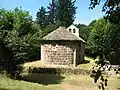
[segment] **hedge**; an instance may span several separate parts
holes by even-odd
[[[30,68],[27,70],[20,73],[41,73],[54,74],[63,74],[67,75],[65,74],[70,75],[82,75],[80,74],[85,75],[89,75],[90,74],[90,70],[83,69],[77,68]]]

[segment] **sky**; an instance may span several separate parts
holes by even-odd
[[[101,18],[105,13],[102,12],[101,7],[102,9],[102,4],[101,4],[94,9],[92,10],[89,9],[90,0],[76,0],[76,1],[75,5],[79,8],[77,8],[75,18],[76,16],[74,24],[75,23],[85,24],[87,25],[93,20]],[[29,11],[30,15],[33,16],[34,21],[36,18],[36,14],[40,7],[42,6],[47,7],[51,1],[52,0],[0,0],[0,8],[4,8],[10,10],[10,9],[14,9],[16,7],[22,7],[23,10],[25,10]]]

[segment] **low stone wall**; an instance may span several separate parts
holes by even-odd
[[[40,73],[53,74],[58,74],[71,75],[90,75],[91,71],[89,70],[77,68],[29,68],[28,70],[21,72],[22,77],[23,76],[27,74],[34,73]]]

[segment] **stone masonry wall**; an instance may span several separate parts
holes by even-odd
[[[79,48],[81,48],[80,52],[81,50],[80,57],[81,62],[85,61],[84,60],[85,48],[85,44],[83,43],[81,43],[81,47]]]
[[[74,58],[73,56],[74,54],[74,50],[77,46],[78,48],[77,44],[68,42],[66,44],[65,42],[63,43],[59,42],[61,43],[55,43],[49,44],[45,43],[47,44],[42,44],[41,47],[41,61],[42,59],[43,63],[57,65],[73,65],[74,61],[73,62]]]

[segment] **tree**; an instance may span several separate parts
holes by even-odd
[[[120,32],[119,28],[120,29],[119,25],[120,25],[120,0],[89,0],[91,1],[90,5],[90,9],[96,8],[95,7],[97,4],[98,6],[101,1],[105,2],[104,3],[103,8],[102,6],[102,11],[106,13],[105,18],[111,22],[112,24],[111,23],[108,29],[109,30],[106,30],[104,37],[104,38],[103,42],[104,40],[103,46],[104,46],[103,50],[103,54],[102,59],[103,63],[105,62],[105,58],[106,60],[110,60],[113,62],[113,61],[117,62],[113,64],[120,64],[120,60],[117,58],[119,58],[120,50],[120,44],[119,46],[120,40]],[[97,80],[102,77],[104,76],[101,73],[103,73],[103,71],[100,72],[100,74],[95,72],[96,73],[94,77],[94,81],[95,79]],[[98,68],[97,70],[98,72],[101,67],[102,69],[104,64],[101,63],[97,63],[99,67],[100,66],[102,66]],[[105,90],[104,85],[104,83],[101,83],[102,90]],[[104,78],[102,78],[102,82],[105,82],[106,83]],[[112,58],[112,60],[111,57],[111,56],[115,58]],[[117,73],[119,70],[118,68]],[[95,71],[95,70],[96,69],[92,70]]]
[[[94,25],[96,22],[96,20],[94,20],[90,22],[88,26],[94,26]]]
[[[90,31],[91,31],[88,26],[87,26],[83,24],[79,24],[75,25],[79,28],[79,33],[80,37],[81,37],[86,41],[87,41]]]
[[[106,53],[105,52],[109,53],[108,52],[107,50],[110,50],[111,46],[110,46],[112,42],[110,40],[111,33],[109,32],[108,31],[110,27],[111,26],[109,22],[105,21],[105,19],[101,19],[97,21],[95,21],[97,22],[93,25],[92,30],[89,35],[87,43],[88,43],[87,50],[88,48],[88,52],[90,49],[91,54],[96,54],[102,58],[102,55]]]
[[[120,0],[89,0],[91,1],[90,5],[90,9],[96,8],[95,7],[95,6],[100,4],[100,2],[104,2],[104,4],[102,8],[102,11],[107,13],[106,14],[107,19],[109,19],[112,23],[116,24],[120,24],[120,18],[119,20],[120,16]]]
[[[37,15],[37,18],[36,19],[38,24],[40,25],[41,29],[45,28],[48,24],[48,17],[47,13],[46,8],[45,8],[42,6],[37,13],[36,17]]]
[[[67,27],[73,23],[75,18],[76,11],[77,7],[75,7],[75,1],[69,0],[58,0],[57,9],[56,14],[57,22],[59,22],[61,26],[66,26]]]
[[[13,25],[14,20],[12,19],[14,18],[11,10],[9,13],[8,11],[2,8],[1,10],[0,8],[0,30],[12,30],[14,26]]]
[[[74,21],[77,7],[75,7],[75,1],[69,0],[52,0],[52,2],[48,4],[50,5],[47,7],[48,11],[45,11],[47,10],[43,7],[41,7],[37,13],[36,17],[37,15],[37,18],[36,19],[38,24],[39,24],[42,29],[47,28],[45,27],[52,24],[55,25],[56,23],[57,27],[59,24],[59,26],[63,26],[67,27],[73,23]]]
[[[107,81],[108,81],[107,77],[105,73],[106,73],[106,70],[111,70],[110,69],[110,63],[113,64],[120,64],[120,60],[118,58],[120,57],[118,57],[120,53],[120,41],[119,37],[120,39],[119,27],[120,29],[119,25],[115,25],[104,19],[100,19],[95,22],[93,26],[89,36],[88,39],[87,44],[88,42],[87,49],[88,51],[93,54],[96,53],[99,57],[100,55],[100,59],[92,69],[92,73],[91,75],[94,80],[95,84],[99,79],[100,83],[99,88],[103,90],[105,90],[105,86],[107,86]],[[109,66],[109,69],[108,68]]]
[[[46,8],[48,8],[48,18],[49,26],[51,24],[55,24],[56,22],[56,16],[57,4],[57,0],[52,0],[52,2],[48,4],[50,5]]]
[[[114,53],[114,57],[116,57],[116,60],[119,61],[118,58],[118,54],[120,53],[119,48],[120,39],[119,41],[120,33],[120,29],[119,31],[120,26],[119,28],[120,22],[120,18],[119,20],[120,16],[120,0],[103,0],[105,1],[99,0],[89,0],[91,1],[90,5],[90,9],[96,8],[95,7],[95,6],[100,4],[100,2],[104,2],[104,4],[102,8],[102,11],[105,12],[106,12],[105,19],[109,20],[112,24],[112,26],[107,30],[110,30],[106,33],[110,33],[111,31],[111,34],[106,34],[106,38],[107,37],[110,35],[111,35],[108,39],[110,42],[111,40],[113,41],[109,44],[113,46],[108,50],[112,50],[113,52],[111,53]],[[105,48],[108,49],[108,47]],[[112,36],[112,40],[111,38]],[[113,42],[115,43],[112,43]]]
[[[4,68],[4,69],[8,71],[8,73],[12,74],[12,75],[16,73],[15,71],[18,70],[18,66],[22,63],[31,60],[35,60],[39,59],[40,53],[39,55],[40,40],[42,32],[41,31],[37,24],[32,21],[32,17],[30,16],[28,11],[24,11],[20,8],[15,8],[14,10],[10,10],[0,9],[1,16],[0,21],[1,30],[0,31],[0,43],[2,46],[2,48],[5,53],[4,53],[6,57],[5,56],[4,60],[1,60],[0,63]]]
[[[30,16],[28,11],[24,11],[20,9],[16,8],[15,7],[14,11],[10,10],[10,11],[4,9],[0,9],[0,14],[1,12],[0,17],[1,15],[0,22],[0,27],[1,25],[0,30],[5,30],[9,31],[16,30],[18,31],[20,36],[27,34],[28,32],[32,32],[31,28],[32,24],[32,17]]]
[[[106,44],[105,50],[106,52],[105,53],[108,58],[108,59],[111,63],[112,64],[118,64],[116,65],[120,64],[119,56],[120,52],[120,33],[119,29],[120,31],[120,26],[118,25],[116,25],[112,24],[106,33],[105,37],[107,41],[108,41],[110,42],[105,42]]]

